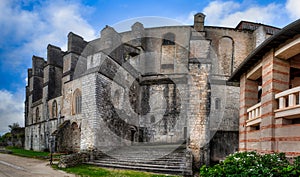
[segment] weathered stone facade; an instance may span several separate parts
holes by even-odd
[[[32,58],[33,66],[28,71],[28,78],[29,82],[26,88],[25,114],[26,130],[26,149],[43,150],[52,148],[58,151],[70,152],[87,151],[98,151],[107,152],[117,147],[151,143],[186,143],[186,147],[191,150],[196,168],[211,161],[217,161],[234,152],[238,149],[238,129],[239,89],[233,85],[228,85],[226,80],[242,61],[256,46],[259,34],[263,36],[272,35],[264,30],[256,30],[260,25],[263,29],[268,27],[261,25],[244,22],[234,29],[230,28],[204,26],[205,16],[200,13],[195,15],[195,26],[174,26],[150,28],[144,28],[142,24],[137,22],[132,27],[131,31],[120,33],[116,32],[112,27],[106,26],[101,32],[101,37],[92,41],[88,42],[76,34],[68,33],[68,50],[64,52],[59,48],[49,44],[48,49],[47,61],[36,56]]]

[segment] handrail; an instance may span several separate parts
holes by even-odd
[[[275,99],[279,99],[278,105],[278,109],[288,108],[289,107],[293,107],[300,104],[300,86],[297,87],[283,91],[275,95]]]
[[[294,93],[300,92],[300,86],[296,87],[295,87],[281,92],[276,94],[275,97],[275,99],[278,99],[279,97],[283,97],[288,95]]]
[[[260,102],[256,104],[247,109],[248,116],[248,120],[259,118],[261,115],[261,102]]]

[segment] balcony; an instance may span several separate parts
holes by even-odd
[[[254,126],[258,125],[261,121],[261,104],[260,102],[247,109],[248,119],[246,122],[247,123],[246,126]]]
[[[275,117],[278,118],[284,118],[289,119],[300,118],[300,103],[299,105],[300,99],[300,86],[287,90],[286,90],[275,95],[275,99],[278,100],[278,109],[274,111],[275,113]]]

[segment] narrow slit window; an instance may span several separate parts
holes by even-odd
[[[57,118],[57,103],[55,99],[52,104],[52,116],[53,118]]]
[[[216,98],[215,101],[215,108],[216,110],[220,109],[221,105],[221,101],[220,98]]]

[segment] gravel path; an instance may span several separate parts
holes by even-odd
[[[66,172],[58,170],[55,170],[51,168],[48,161],[41,160],[37,159],[28,158],[5,154],[0,153],[0,177],[53,177],[75,177],[75,175],[66,173]]]

